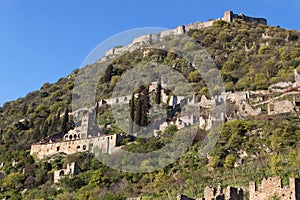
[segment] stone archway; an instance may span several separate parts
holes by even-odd
[[[60,177],[65,175],[65,174],[64,170],[61,170],[59,174]]]

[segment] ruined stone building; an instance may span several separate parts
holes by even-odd
[[[58,183],[60,179],[66,176],[69,176],[71,178],[78,174],[79,174],[79,165],[78,167],[77,163],[73,162],[68,164],[67,163],[67,168],[65,169],[61,169],[54,172],[54,183]]]
[[[249,182],[249,200],[270,200],[274,199],[285,200],[300,200],[300,179],[296,178],[289,178],[289,186],[282,186],[282,180],[278,177],[270,177],[270,178],[262,180],[262,183],[256,186],[255,182]],[[199,198],[193,199],[181,194],[177,195],[177,200],[242,200],[245,198],[244,193],[242,189],[228,186],[224,191],[220,185],[219,185],[217,189],[210,187],[206,187],[204,190],[204,198]]]
[[[285,113],[289,113],[293,111],[295,106],[294,106],[293,102],[292,102],[288,100],[282,100],[280,101],[271,101],[268,105],[268,115],[273,115]]]
[[[206,187],[204,191],[204,200],[243,200],[243,190],[241,189],[228,186],[224,191],[220,185],[219,185],[217,189],[215,188],[210,187]]]
[[[278,198],[281,200],[300,200],[300,179],[296,178],[290,178],[289,181],[289,186],[286,186],[282,187],[282,182],[280,178],[278,177],[272,177],[267,179],[263,179],[261,184],[258,185],[257,188],[255,182],[250,182],[249,187],[249,192],[250,200],[268,200],[274,198]]]
[[[104,135],[103,131],[100,129],[96,123],[96,114],[94,109],[92,109],[91,112],[86,113],[82,119],[81,124],[75,127],[75,129],[71,130],[66,134],[58,141],[42,141],[38,143],[31,145],[31,149],[30,154],[36,156],[39,160],[44,158],[58,153],[73,154],[77,152],[84,152],[86,151],[93,152],[94,148],[98,148],[100,152],[109,154],[113,152],[120,143],[126,136],[117,134],[111,135]]]
[[[249,182],[249,199],[245,195],[243,189],[229,186],[224,190],[220,184],[217,188],[209,187],[204,188],[204,198],[191,198],[183,194],[178,194],[176,198],[178,200],[242,200],[246,199],[253,200],[270,200],[274,199],[285,200],[300,200],[300,179],[296,178],[289,178],[289,185],[282,187],[281,180],[279,177],[272,177],[267,179],[263,179],[261,184],[256,187],[255,182]],[[136,198],[127,198],[128,200],[135,199],[143,199],[143,197]]]
[[[206,187],[204,191],[204,198],[198,198],[194,199],[178,193],[177,200],[243,200],[244,196],[243,190],[239,188],[236,188],[228,186],[223,192],[223,190],[221,186],[219,185],[217,189],[215,188],[210,187]]]
[[[224,14],[223,20],[224,20],[228,22],[232,22],[237,19],[241,19],[247,22],[251,22],[267,25],[267,20],[264,18],[256,18],[247,16],[243,14],[237,15],[239,14],[235,14],[231,11],[226,11]]]

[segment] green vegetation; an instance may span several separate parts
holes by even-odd
[[[201,142],[205,133],[200,129],[193,145],[188,150],[178,161],[158,171],[143,174],[123,173],[106,167],[91,155],[87,153],[68,155],[53,156],[51,164],[46,160],[37,162],[29,153],[30,145],[50,135],[60,132],[66,132],[73,127],[72,117],[68,115],[71,105],[73,83],[78,70],[75,70],[72,74],[59,80],[54,84],[45,83],[40,90],[30,93],[25,97],[4,104],[0,109],[0,165],[3,161],[4,165],[0,170],[0,198],[23,199],[122,199],[126,197],[143,195],[147,199],[173,199],[180,192],[192,197],[201,197],[204,187],[208,185],[216,185],[220,182],[224,185],[238,185],[247,186],[249,181],[259,181],[265,177],[276,175],[281,176],[286,184],[289,176],[299,176],[300,162],[300,127],[299,118],[290,115],[275,117],[267,121],[252,119],[242,119],[226,122],[224,128],[216,146],[208,156],[201,156]],[[282,81],[293,81],[293,69],[300,70],[300,53],[299,32],[287,30],[280,28],[245,22],[238,20],[231,24],[221,21],[215,22],[213,27],[197,30],[191,30],[187,34],[199,41],[212,57],[220,70],[225,83],[225,89],[229,91],[266,89],[269,85]],[[208,90],[200,74],[183,59],[171,53],[160,50],[151,50],[144,58],[142,50],[137,50],[117,58],[106,70],[97,87],[97,100],[110,97],[114,87],[123,73],[140,63],[150,63],[157,62],[172,66],[183,74],[191,83],[198,96],[204,94],[208,95]],[[139,139],[134,142],[127,141],[126,150],[133,152],[147,152],[159,149],[168,143],[177,130],[175,126],[169,126],[161,136],[156,138]],[[130,104],[130,117],[139,125],[144,126],[149,123],[147,115],[150,108],[147,89],[141,87],[137,92],[137,97]],[[65,177],[58,185],[54,184],[52,179],[54,171],[63,167],[68,163],[74,161],[78,162],[82,172],[73,178]],[[99,124],[104,126],[113,125],[106,133],[121,133],[115,126],[110,107],[102,107],[97,109]],[[158,92],[153,98],[158,105],[161,101],[161,96]],[[194,49],[194,43],[186,43],[184,49]],[[130,132],[136,132],[135,127],[131,127]],[[155,90],[162,90],[160,83]],[[86,67],[97,67],[96,63]]]

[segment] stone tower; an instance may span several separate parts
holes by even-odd
[[[224,15],[223,20],[229,22],[233,22],[233,12],[231,11],[228,11],[224,12]]]
[[[95,109],[92,109],[92,110],[88,112],[83,116],[81,124],[80,137],[82,139],[90,137],[97,137],[103,135],[103,131],[101,130],[97,124],[97,120],[96,113]]]

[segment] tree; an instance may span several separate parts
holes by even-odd
[[[138,92],[138,97],[137,99],[134,103],[134,119],[135,125],[134,132],[138,132],[140,130],[140,126],[147,126],[149,122],[148,118],[148,114],[151,107],[150,102],[149,90],[148,87],[142,86],[140,86]]]
[[[156,91],[155,102],[156,104],[160,104],[161,102],[161,92],[162,88],[161,83],[161,77],[159,77],[157,86]]]
[[[61,125],[61,130],[63,133],[67,133],[68,131],[68,126],[69,118],[68,114],[69,116],[69,112],[68,108],[66,108],[63,118]]]
[[[129,103],[130,105],[130,111],[129,126],[129,133],[133,133],[134,129],[134,127],[133,129],[134,125],[135,117],[134,119],[135,115],[134,117],[135,109],[135,104],[134,95],[133,93],[130,101]]]
[[[150,102],[149,88],[148,87],[144,87],[142,91],[142,105],[141,122],[141,126],[147,126],[149,122],[148,118],[148,114],[151,107]]]
[[[224,167],[227,169],[230,169],[234,167],[235,161],[235,157],[231,154],[227,156],[224,163]]]
[[[5,178],[3,182],[3,186],[6,190],[15,189],[20,189],[23,185],[24,175],[18,172],[16,173],[12,173],[10,174]]]
[[[104,79],[106,83],[109,83],[111,81],[113,70],[113,65],[109,64],[111,65],[107,65],[109,66],[105,69],[105,72]]]
[[[140,129],[141,124],[142,120],[142,101],[141,94],[139,94],[137,100],[135,104],[135,108],[134,111],[135,109],[134,120],[135,124],[134,125],[134,132],[138,132]]]

